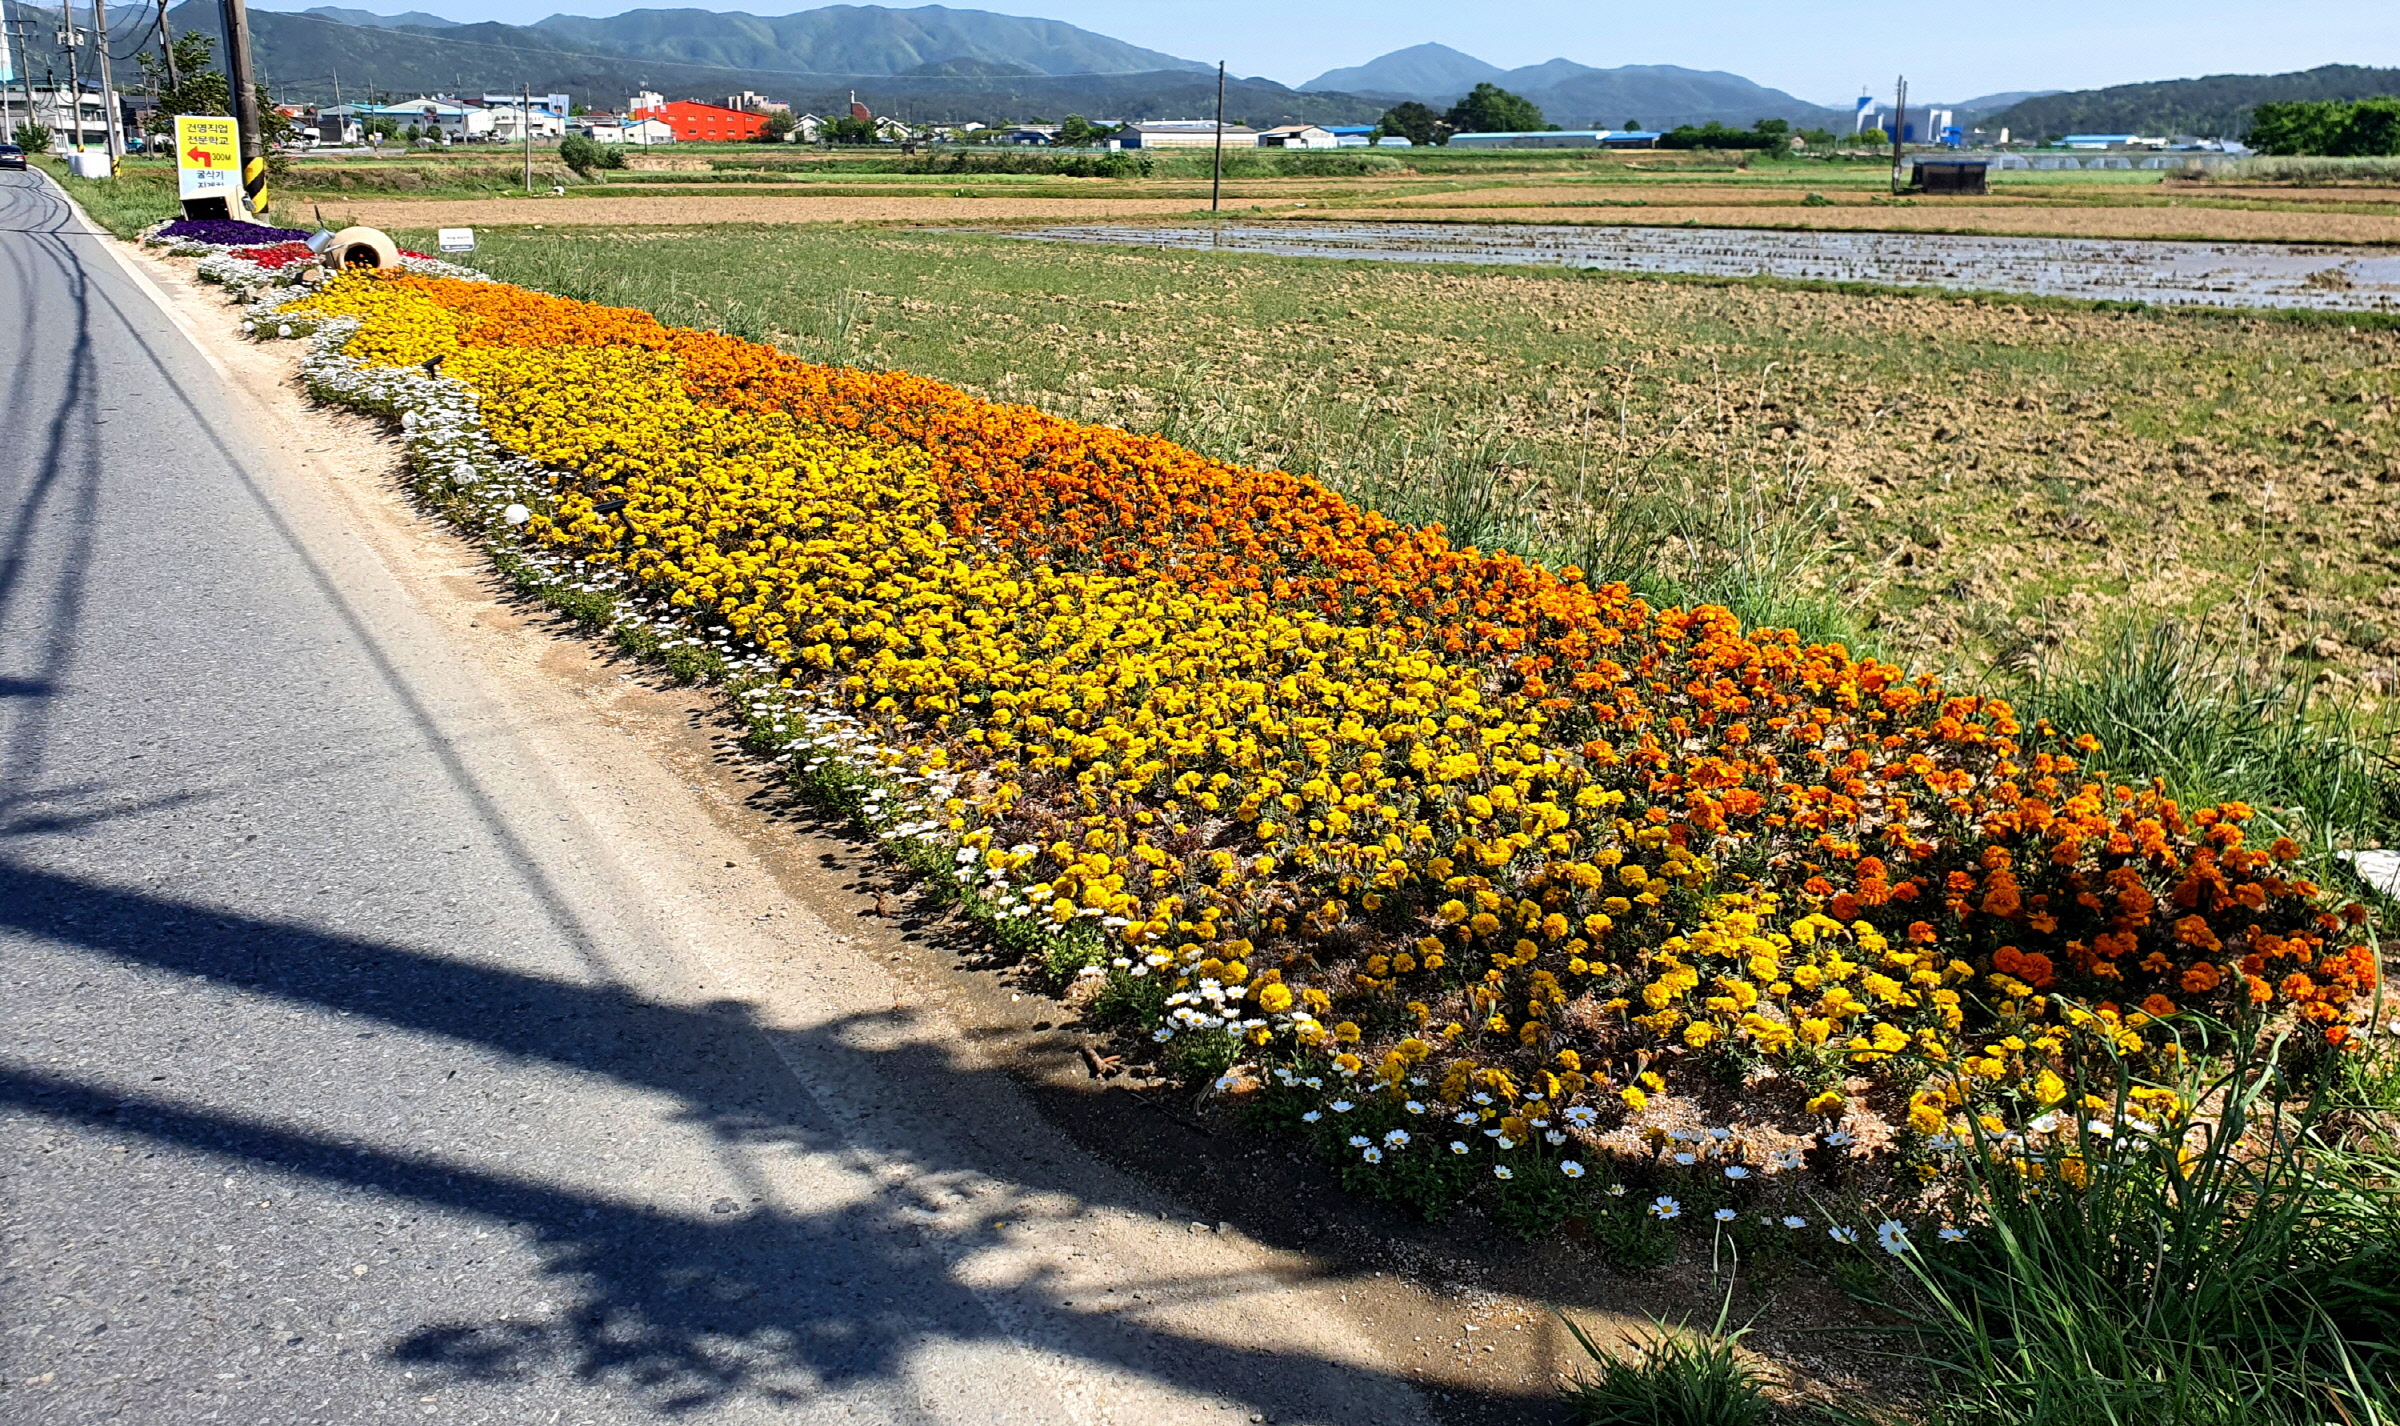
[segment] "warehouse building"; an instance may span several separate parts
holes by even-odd
[[[1115,139],[1121,147],[1129,149],[1212,148],[1218,143],[1219,127],[1213,121],[1185,120],[1134,123],[1119,131]],[[1227,124],[1222,127],[1223,145],[1229,148],[1258,147],[1259,132],[1245,125]]]
[[[766,119],[765,114],[694,101],[672,101],[635,112],[632,118],[662,121],[680,142],[739,142],[758,138]]]
[[[1457,148],[1501,148],[1524,149],[1605,147],[1610,131],[1600,130],[1576,131],[1534,131],[1461,132],[1450,137],[1449,146]]]

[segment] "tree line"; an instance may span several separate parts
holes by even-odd
[[[2400,97],[2382,96],[2355,101],[2270,101],[2255,106],[2247,141],[2252,148],[2269,156],[2400,156]]]

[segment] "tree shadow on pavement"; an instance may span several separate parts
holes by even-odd
[[[0,933],[32,937],[126,964],[165,970],[312,1010],[370,1018],[436,1047],[445,1041],[600,1077],[671,1100],[674,1116],[728,1144],[868,1171],[881,1190],[811,1214],[724,1198],[680,1212],[509,1172],[422,1157],[14,1067],[0,1067],[0,1100],[50,1118],[510,1226],[570,1295],[567,1307],[542,1321],[426,1321],[386,1350],[401,1363],[461,1380],[565,1374],[606,1384],[657,1412],[680,1414],[740,1399],[795,1403],[866,1384],[906,1389],[914,1360],[929,1341],[986,1339],[1238,1401],[1275,1420],[1359,1421],[1409,1415],[1407,1382],[1272,1342],[1229,1343],[1067,1302],[1045,1268],[996,1287],[964,1280],[961,1259],[1011,1247],[1002,1225],[1035,1217],[1163,1209],[1118,1175],[1048,1153],[1038,1127],[990,1122],[989,1109],[1021,1104],[998,1071],[965,1068],[905,1010],[846,1018],[803,1032],[765,1027],[747,1002],[672,1006],[608,985],[574,984],[288,923],[247,918],[38,869],[0,863]],[[1148,1286],[1150,1303],[1269,1289],[1263,1275],[1211,1280],[1205,1271]],[[1527,1401],[1492,1397],[1495,1415],[1529,1415]]]

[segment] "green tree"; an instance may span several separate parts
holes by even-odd
[[[1856,141],[1868,147],[1881,147],[1887,145],[1890,141],[1888,133],[1879,127],[1864,130],[1854,136]]]
[[[1548,123],[1538,106],[1522,97],[1488,82],[1480,83],[1443,117],[1455,132],[1522,132],[1552,130],[1558,127]]]
[[[401,135],[401,127],[397,121],[387,116],[375,116],[365,120],[362,127],[362,134],[366,136],[377,136],[387,139],[398,139]]]
[[[570,133],[561,139],[558,149],[560,161],[578,174],[588,178],[603,165],[602,146],[587,136]]]
[[[1423,103],[1408,101],[1392,107],[1383,114],[1378,126],[1381,134],[1408,138],[1413,145],[1422,146],[1446,143],[1451,130],[1438,113]]]
[[[835,144],[864,144],[874,142],[877,136],[874,121],[870,119],[858,119],[846,115],[831,120],[824,125],[823,133],[827,142]]]
[[[1079,114],[1070,113],[1063,119],[1057,139],[1058,144],[1068,146],[1082,146],[1104,142],[1118,131],[1115,127],[1103,124],[1095,124]]]
[[[757,141],[768,143],[783,143],[796,127],[796,118],[787,110],[777,110],[766,113]]]
[[[49,152],[53,138],[52,133],[46,126],[28,120],[17,125],[12,134],[12,141],[29,154],[45,154]]]
[[[2400,98],[2378,97],[2359,101],[2352,105],[2341,141],[2343,154],[2355,156],[2400,156]]]
[[[2260,153],[2276,156],[2318,155],[2331,153],[2349,106],[2338,101],[2277,101],[2262,103],[2255,107],[2247,142]]]
[[[1713,120],[1702,126],[1682,125],[1660,137],[1659,147],[1669,149],[1764,150],[1788,146],[1788,136],[1779,132],[1767,132],[1761,126],[1748,130],[1735,129]],[[1761,121],[1780,125],[1783,121]]]
[[[175,37],[172,46],[177,83],[166,82],[166,66],[153,50],[144,49],[137,56],[146,87],[158,95],[158,105],[146,122],[147,133],[172,134],[175,115],[224,115],[231,112],[229,85],[222,71],[214,67],[215,37],[188,31]]]
[[[2262,102],[2254,112],[2247,142],[2262,153],[2276,156],[2305,155],[2372,157],[2400,155],[2400,98],[2381,96],[2353,102],[2333,101]]]

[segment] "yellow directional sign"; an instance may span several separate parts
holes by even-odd
[[[241,190],[241,164],[236,120],[229,116],[177,115],[174,122],[179,178],[179,196],[185,200],[218,196],[234,203]]]

